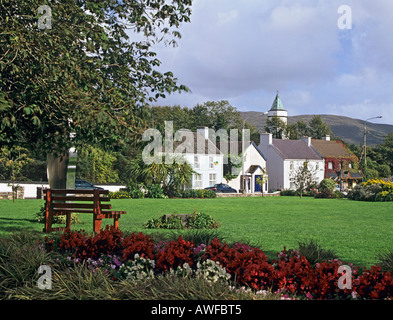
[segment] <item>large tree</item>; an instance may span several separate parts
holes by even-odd
[[[0,0],[0,138],[2,143],[11,146],[15,144],[39,150],[48,156],[48,174],[64,178],[69,147],[89,144],[111,146],[132,141],[142,131],[144,124],[141,115],[146,104],[173,91],[188,90],[185,86],[177,84],[177,80],[171,72],[161,73],[156,70],[160,63],[152,49],[153,44],[164,39],[170,43],[180,36],[177,28],[181,22],[189,22],[191,12],[190,8],[192,0],[61,0]],[[49,182],[59,188],[66,184],[61,178],[57,184]]]

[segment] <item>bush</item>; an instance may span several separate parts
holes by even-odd
[[[306,242],[298,242],[298,252],[300,256],[304,256],[312,265],[325,261],[338,258],[336,254],[332,251],[323,249],[316,241],[312,240],[311,239],[308,243]]]
[[[148,186],[147,187],[147,197],[150,198],[164,198],[166,197],[163,190],[161,186],[157,184],[153,184]]]
[[[109,193],[108,197],[111,199],[131,199],[132,197],[129,191],[123,191],[125,190],[121,191],[109,192]]]
[[[335,199],[345,198],[345,195],[339,191],[338,190],[334,191],[329,190],[325,189],[325,190],[314,195],[316,196],[313,197],[318,198]]]
[[[216,198],[217,195],[215,191],[211,190],[201,189],[187,189],[183,191],[182,196],[184,198]]]
[[[324,178],[320,183],[318,187],[319,192],[323,192],[327,190],[333,192],[335,188],[335,183],[332,179]]]
[[[393,201],[393,182],[377,179],[371,179],[358,185],[352,190],[348,194],[348,198],[352,200],[363,201]]]
[[[286,189],[287,190],[283,190],[280,192],[280,196],[297,196],[299,195],[297,191],[296,190]]]
[[[204,213],[201,213],[194,211],[194,213],[189,215],[179,215],[175,214],[169,215],[163,215],[158,218],[153,218],[149,220],[144,226],[149,229],[153,228],[176,229],[183,229],[187,228],[194,229],[211,229],[218,228],[219,225],[211,216]]]
[[[380,262],[381,270],[385,272],[388,271],[391,273],[393,273],[393,250],[390,250],[389,252],[383,253],[378,254],[377,257],[378,258]]]

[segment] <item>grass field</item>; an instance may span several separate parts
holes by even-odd
[[[157,231],[143,228],[143,224],[149,219],[167,213],[191,213],[195,210],[209,214],[215,218],[221,225],[219,231],[226,241],[230,242],[239,241],[258,246],[272,259],[285,245],[287,249],[297,247],[299,241],[317,240],[323,248],[333,250],[344,262],[367,267],[377,263],[377,254],[393,249],[393,203],[375,203],[351,201],[346,199],[334,199],[336,200],[290,197],[253,197],[247,198],[185,199],[133,199],[111,200],[114,210],[124,210],[128,212],[120,220],[120,228],[124,231],[141,231],[147,234],[155,232],[166,233],[173,233],[173,230],[161,230]],[[2,200],[0,204],[0,235],[4,236],[10,233],[24,230],[41,232],[43,225],[34,221],[35,214],[45,202],[41,200],[18,200],[14,203],[8,200]],[[74,225],[73,229],[84,229],[88,231],[92,230],[92,217],[81,214],[84,224]],[[106,220],[109,225],[112,220]]]

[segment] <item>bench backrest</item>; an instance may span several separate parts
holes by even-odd
[[[46,189],[45,191],[44,198],[52,210],[54,215],[68,212],[79,213],[86,213],[101,214],[103,209],[111,209],[111,204],[103,204],[100,202],[109,202],[110,198],[104,196],[109,194],[109,190],[91,189]]]

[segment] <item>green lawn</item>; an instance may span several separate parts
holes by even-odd
[[[377,253],[393,249],[393,203],[375,203],[351,201],[346,199],[329,200],[323,199],[288,197],[246,198],[186,199],[135,199],[111,200],[114,210],[124,210],[128,212],[120,220],[120,229],[131,231],[141,231],[145,233],[153,233],[152,229],[144,229],[142,225],[149,219],[165,213],[191,213],[195,210],[210,214],[221,223],[220,232],[228,242],[241,241],[261,247],[271,258],[285,246],[289,248],[296,248],[298,241],[314,239],[325,249],[332,249],[345,262],[368,267],[378,262],[376,258]],[[34,221],[34,214],[44,204],[43,200],[18,200],[14,203],[8,200],[1,200],[0,205],[0,235],[22,230],[41,231],[43,226]],[[74,229],[92,230],[92,218],[86,215],[82,215],[83,224],[73,226]],[[174,232],[169,230],[161,230],[158,232]]]

